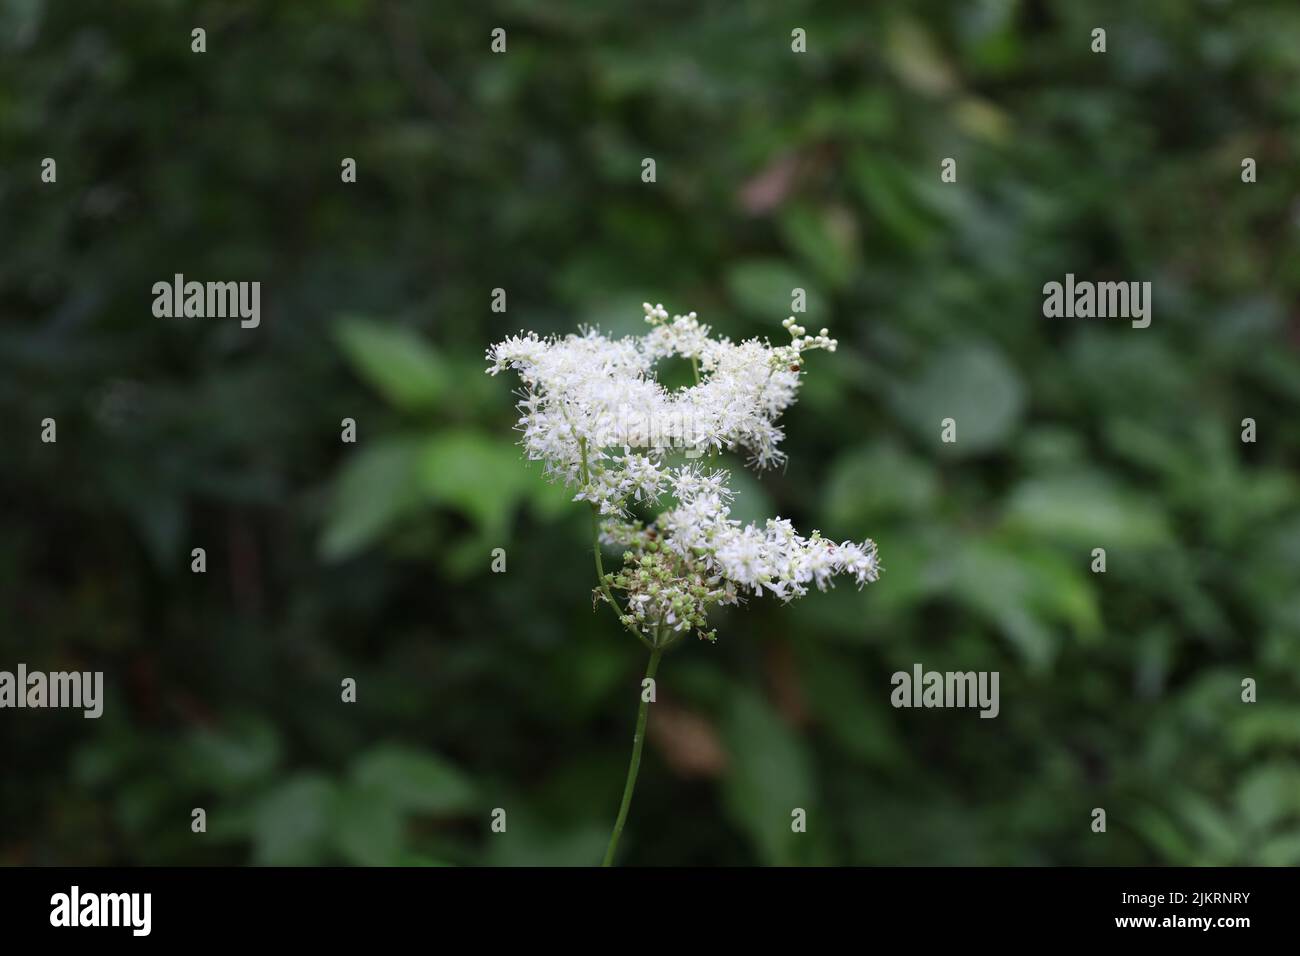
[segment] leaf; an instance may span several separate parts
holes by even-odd
[[[809,268],[813,270],[832,287],[839,288],[847,284],[856,270],[858,258],[856,224],[848,210],[841,207],[818,209],[805,205],[792,207],[780,220],[780,227],[787,244],[797,252]]]
[[[391,866],[398,862],[402,852],[403,818],[399,807],[384,799],[376,799],[375,794],[366,788],[345,787],[340,789],[331,808],[330,843],[347,863],[364,866]]]
[[[1292,817],[1300,816],[1300,769],[1273,765],[1259,767],[1248,772],[1236,788],[1236,803],[1242,818],[1258,829],[1267,830]]]
[[[1009,114],[990,100],[975,96],[964,96],[953,106],[953,119],[958,127],[973,137],[999,144],[1004,143],[1012,129],[1012,121]]]
[[[1164,514],[1157,502],[1146,502],[1119,487],[1101,474],[1085,473],[1031,479],[1020,484],[1010,493],[1004,517],[1007,527],[1026,532],[1038,538],[1051,538],[1071,546],[1146,547],[1164,543],[1170,536]]]
[[[521,867],[595,866],[602,860],[610,833],[607,825],[592,821],[579,824],[541,819],[525,808],[509,811],[507,830],[490,838],[487,853],[490,864],[496,866]],[[622,853],[637,836],[625,830],[620,847]]]
[[[748,834],[761,862],[768,865],[788,865],[797,862],[797,835],[792,829],[792,811],[799,807],[813,815],[814,789],[812,771],[801,740],[763,699],[747,688],[738,688],[733,694],[722,726],[724,739],[731,757],[729,771],[723,779],[723,798],[728,815],[735,824]]]
[[[1180,818],[1192,831],[1198,840],[1202,855],[1213,865],[1228,865],[1233,862],[1243,842],[1239,830],[1225,814],[1207,798],[1197,793],[1185,792],[1176,799],[1175,806]]]
[[[416,411],[433,408],[448,395],[451,377],[445,362],[423,338],[407,328],[358,319],[346,319],[336,324],[335,337],[361,378],[377,390],[391,403],[403,410]]]
[[[818,642],[802,642],[798,650],[809,706],[843,750],[868,765],[892,772],[907,762],[907,753],[900,745],[889,710],[883,703],[885,696],[869,687],[850,657],[826,648]]]
[[[339,560],[357,553],[372,543],[400,517],[419,506],[421,499],[418,472],[423,446],[418,440],[398,438],[381,440],[358,451],[346,463],[336,481],[331,510],[320,539],[319,550],[326,560]]]
[[[1300,866],[1300,829],[1292,829],[1285,832],[1271,837],[1259,851],[1259,863],[1265,866]]]
[[[1173,821],[1165,810],[1155,806],[1139,807],[1134,813],[1133,825],[1137,832],[1160,853],[1164,862],[1179,865],[1189,865],[1196,860],[1197,854],[1184,830]]]
[[[956,422],[955,442],[941,446],[946,452],[963,457],[993,450],[1005,444],[1019,424],[1023,412],[1024,390],[1019,375],[998,350],[989,345],[971,344],[948,350],[930,362],[915,383],[896,386],[891,395],[896,412],[927,442],[939,443],[943,419],[951,418]]]
[[[407,867],[450,867],[456,865],[447,860],[414,852],[405,852],[401,856],[396,865]]]
[[[866,226],[870,235],[878,226],[884,238],[907,249],[920,251],[932,244],[940,235],[938,218],[927,208],[909,178],[911,174],[903,165],[886,154],[860,150],[849,160],[848,171],[853,186],[867,209]]]
[[[949,60],[926,29],[914,20],[907,18],[897,18],[888,30],[885,52],[887,61],[906,86],[921,93],[935,97],[948,96],[958,87],[955,72]]]
[[[29,46],[39,35],[46,4],[43,0],[13,0],[0,6],[0,50],[19,51]]]
[[[793,269],[788,263],[780,259],[751,259],[736,264],[727,272],[726,281],[729,292],[738,305],[758,318],[766,320],[780,320],[791,314],[793,291],[797,288],[804,289],[806,300],[806,312],[796,316],[804,324],[814,329],[826,316],[825,301],[806,276]]]
[[[1237,754],[1248,755],[1270,748],[1300,748],[1300,708],[1262,703],[1257,703],[1248,707],[1228,725],[1227,729]],[[1232,699],[1239,699],[1240,687],[1235,685],[1231,690]]]
[[[201,729],[192,736],[185,763],[191,776],[205,785],[223,791],[236,790],[265,777],[279,762],[281,750],[278,734],[271,724],[257,717],[240,717],[227,726]]]
[[[1069,623],[1078,636],[1094,637],[1100,632],[1100,611],[1084,571],[1071,568],[1061,557],[1043,549],[1029,549],[1017,542],[983,538],[967,538],[957,547],[952,566],[952,591],[967,605],[994,623],[1022,654],[1032,670],[1044,669],[1056,655],[1059,643],[1058,622]]]
[[[361,756],[352,767],[350,778],[355,787],[402,811],[433,814],[449,814],[464,811],[473,807],[474,788],[468,777],[450,763],[433,754],[397,745],[382,745]]]
[[[281,784],[262,797],[253,810],[251,827],[254,844],[254,862],[260,865],[313,865],[323,862],[336,794],[335,784],[321,775],[304,774],[296,776]]]
[[[439,432],[425,441],[421,447],[418,467],[419,487],[428,500],[460,511],[476,523],[481,531],[494,534],[503,533],[521,492],[523,481],[539,480],[525,472],[518,448],[473,430],[457,429]]]
[[[911,455],[892,442],[866,446],[840,454],[830,472],[825,507],[828,526],[840,529],[841,533],[870,533],[869,527],[874,519],[895,515],[920,515],[934,504],[938,491],[937,475],[933,466]]]
[[[157,568],[170,569],[176,566],[175,558],[186,530],[187,517],[181,498],[173,493],[163,493],[160,488],[158,493],[145,496],[136,495],[124,505]]]

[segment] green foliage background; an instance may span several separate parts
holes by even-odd
[[[102,720],[64,712],[0,712],[0,862],[13,863],[591,864],[599,860],[622,786],[644,652],[592,601],[587,512],[520,461],[509,382],[483,376],[485,346],[521,328],[637,330],[643,299],[698,313],[724,335],[780,335],[793,286],[809,290],[808,327],[830,326],[841,351],[812,357],[803,400],[787,417],[789,468],[743,482],[745,515],[779,513],[838,538],[876,538],[887,573],[862,593],[845,586],[785,608],[763,601],[719,618],[719,645],[686,645],[667,657],[623,854],[630,864],[1300,864],[1300,273],[1296,253],[1300,7],[1278,2],[663,3],[55,2],[8,0],[0,15],[0,668],[104,669],[110,694]],[[1155,282],[1153,325],[1042,318],[1041,286],[1064,276]],[[1001,672],[1002,715],[891,709],[889,674],[912,667]],[[262,281],[263,324],[153,318],[151,284],[172,277]],[[958,444],[939,443],[939,419],[958,419]],[[808,809],[808,834],[790,834],[790,808]],[[39,184],[42,157],[58,159],[58,184]],[[190,574],[190,548],[207,548],[208,573]],[[339,703],[342,677],[358,679],[358,703]],[[1089,573],[1091,548],[1107,548],[1108,573]],[[508,54],[488,53],[495,26],[508,29]],[[1259,183],[1240,182],[1243,156],[1258,159]],[[189,832],[194,806],[208,809],[208,834]],[[1241,678],[1259,681],[1259,703],[1240,702]],[[343,156],[357,158],[358,183],[339,182]],[[38,440],[45,416],[58,418],[58,444]],[[1108,29],[1108,53],[1089,52],[1093,27]],[[207,28],[207,54],[190,53],[192,27]],[[938,180],[946,156],[958,158],[958,184]],[[488,572],[494,547],[507,549],[508,573]],[[1089,831],[1092,807],[1107,808],[1107,833]],[[1238,440],[1243,417],[1259,423],[1256,445]],[[358,421],[358,444],[338,440],[345,416]],[[807,30],[808,54],[790,52],[792,28]],[[658,183],[639,181],[645,156],[656,158]],[[496,287],[508,290],[506,315],[488,309]],[[496,807],[508,811],[507,833],[488,830]]]

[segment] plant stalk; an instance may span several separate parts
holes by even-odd
[[[643,681],[630,762],[621,804],[602,865],[604,867],[612,866],[620,839],[628,814],[639,770],[648,714],[648,702]],[[665,647],[656,644],[651,651],[645,676],[647,680],[653,680]]]

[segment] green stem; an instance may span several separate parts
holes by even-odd
[[[598,510],[596,504],[591,504],[593,552],[599,590],[621,622],[640,642],[648,648],[654,649],[652,645],[635,625],[624,622],[624,616],[605,579],[599,534]],[[579,438],[583,483],[585,487],[590,481],[590,476],[585,438]]]
[[[592,510],[593,542],[593,550],[599,589],[622,623],[623,616],[608,584],[605,580],[599,535],[599,529],[596,509],[593,505]],[[653,645],[645,637],[635,625],[628,625],[624,625],[645,647],[653,649]]]
[[[643,681],[631,757],[621,804],[604,859],[602,866],[607,867],[611,866],[615,857],[619,840],[627,818],[639,770],[648,712],[648,702]],[[653,680],[664,648],[659,646],[653,646],[645,676],[645,680]]]
[[[648,640],[635,623],[628,624],[605,578],[599,535],[598,508],[592,504],[593,554],[599,590],[621,622],[635,637],[651,651],[645,678],[652,681],[664,650],[676,641],[670,640],[661,645],[662,621],[654,628],[653,640]],[[643,683],[631,758],[620,808],[602,865],[607,867],[612,865],[629,810],[639,769],[648,713],[648,706]],[[584,486],[591,482],[586,438],[578,438],[581,457],[582,478]]]

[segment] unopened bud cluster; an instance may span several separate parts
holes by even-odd
[[[708,609],[712,604],[734,602],[736,596],[726,588],[718,575],[707,575],[699,565],[693,564],[658,541],[656,533],[650,530],[639,544],[639,551],[625,551],[623,555],[624,567],[619,571],[605,574],[605,585],[624,594],[623,623],[648,633],[658,626],[677,631],[693,630],[703,639],[716,640],[716,630],[706,630]]]

